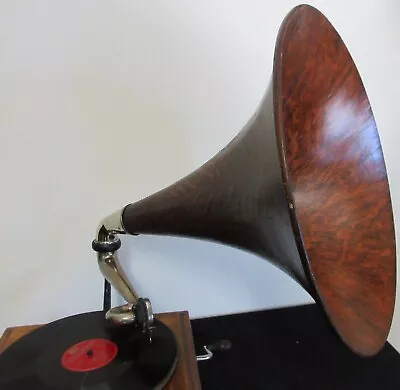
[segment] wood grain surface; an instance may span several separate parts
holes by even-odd
[[[172,312],[170,313],[164,313],[156,314],[156,318],[161,321],[173,331],[176,337],[178,344],[178,362],[173,375],[164,390],[199,390],[201,389],[194,347],[190,322],[189,317],[187,312]],[[0,354],[9,346],[27,334],[44,325],[31,325],[29,326],[23,326],[7,328],[0,340]]]
[[[395,237],[391,202],[383,154],[370,104],[356,67],[343,41],[327,19],[312,6],[302,5],[293,9],[282,23],[276,45],[272,82],[255,113],[246,125],[228,145],[197,170],[167,188],[125,207],[122,218],[126,232],[133,234],[155,234],[185,236],[209,240],[234,246],[259,255],[275,264],[302,285],[320,305],[339,336],[352,350],[361,355],[373,355],[382,348],[388,335],[394,310],[396,271]]]
[[[371,355],[381,349],[388,335],[394,310],[396,274],[395,237],[391,202],[383,154],[375,121],[367,95],[355,65],[345,45],[337,32],[323,15],[312,6],[299,6],[288,15],[280,29],[275,53],[274,72],[276,127],[279,140],[287,194],[293,207],[294,224],[302,257],[307,259],[319,298],[330,320],[341,337],[353,350],[364,355]]]

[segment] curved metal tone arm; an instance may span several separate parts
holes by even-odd
[[[122,219],[122,215],[125,207],[122,208],[104,218],[100,223],[97,229],[96,236],[96,240],[102,241],[106,239],[108,233],[121,234],[125,234],[126,231],[123,225]]]
[[[96,237],[92,244],[93,248],[97,253],[98,263],[100,269],[103,275],[125,300],[129,303],[136,304],[138,299],[138,295],[130,283],[125,273],[119,265],[117,251],[121,244],[120,240],[117,236],[117,234],[125,234],[126,232],[123,226],[122,219],[123,208],[104,218],[101,222],[97,230]]]

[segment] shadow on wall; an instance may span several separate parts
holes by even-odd
[[[187,310],[192,318],[286,306],[314,302],[306,291],[286,274],[265,260],[241,250],[212,242],[195,239],[157,236],[123,236],[120,252],[120,261],[130,280],[140,295],[150,297],[156,312]]]

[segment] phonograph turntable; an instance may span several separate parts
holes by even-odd
[[[249,251],[269,260],[293,278],[315,299],[335,333],[354,353],[364,357],[375,355],[386,341],[391,324],[395,300],[396,266],[395,237],[391,201],[384,159],[372,110],[357,69],[345,45],[334,28],[320,12],[311,6],[302,5],[293,9],[283,21],[276,42],[273,72],[269,88],[252,118],[229,144],[199,169],[176,183],[109,216],[102,221],[92,244],[102,274],[126,301],[125,305],[98,312],[82,314],[59,320],[34,331],[9,347],[0,357],[0,389],[139,389],[162,388],[172,376],[179,357],[176,339],[170,328],[154,317],[149,298],[138,296],[118,263],[117,253],[120,246],[119,234],[154,234],[184,236],[215,241]]]

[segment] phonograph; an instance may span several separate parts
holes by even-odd
[[[161,388],[172,375],[177,359],[176,341],[170,329],[154,317],[150,300],[137,294],[119,265],[117,256],[121,234],[153,234],[183,236],[214,241],[254,253],[270,261],[292,277],[314,298],[326,317],[326,323],[351,350],[363,357],[375,355],[386,341],[391,324],[395,300],[396,266],[395,234],[388,180],[377,128],[368,98],[356,67],[344,43],[330,22],[316,9],[305,4],[294,8],[282,22],[276,42],[271,82],[258,108],[245,126],[227,146],[197,170],[170,186],[146,198],[126,206],[101,221],[92,245],[102,274],[127,302],[124,306],[110,308],[107,312],[86,313],[56,321],[24,337],[0,355],[0,389],[124,389]]]

